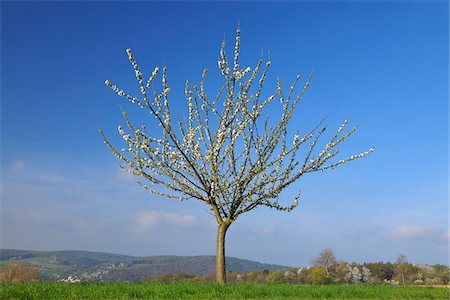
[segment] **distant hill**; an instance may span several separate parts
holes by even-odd
[[[213,274],[215,271],[215,256],[159,256],[137,257],[125,255],[107,253],[83,251],[34,251],[7,249],[0,249],[0,266],[11,260],[16,260],[28,262],[38,268],[44,280],[58,280],[72,275],[87,281],[139,281],[144,280],[150,277],[166,273],[183,273],[193,275],[198,275]],[[231,257],[227,257],[226,261],[228,270],[234,272],[247,272],[265,270],[287,269],[290,267],[278,265],[267,264]]]

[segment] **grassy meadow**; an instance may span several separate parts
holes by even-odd
[[[88,283],[74,284],[55,282],[42,282],[38,283],[16,284],[0,284],[0,299],[128,299],[387,299],[450,299],[449,288],[406,286],[368,285],[301,285],[279,284],[257,284],[247,283],[231,284],[221,287],[213,283],[183,282],[160,283],[156,282],[140,283]]]

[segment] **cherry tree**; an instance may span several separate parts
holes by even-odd
[[[212,95],[206,92],[207,69],[203,70],[199,85],[186,81],[185,92],[187,107],[187,117],[184,121],[174,120],[170,107],[169,97],[171,90],[168,84],[166,66],[160,70],[157,66],[146,81],[130,49],[126,50],[140,88],[140,96],[131,96],[107,79],[104,83],[117,94],[143,110],[156,126],[148,130],[146,125],[137,126],[132,123],[127,113],[123,112],[125,126],[117,126],[126,146],[121,150],[115,147],[100,129],[105,144],[111,148],[113,154],[123,162],[122,169],[142,179],[141,186],[155,195],[182,200],[192,199],[203,202],[208,206],[217,223],[216,268],[216,282],[222,285],[226,283],[225,250],[225,237],[229,226],[242,215],[258,207],[263,206],[286,212],[292,211],[298,204],[299,192],[288,205],[281,203],[279,198],[282,191],[308,173],[333,169],[346,163],[366,156],[372,152],[372,148],[365,152],[338,160],[339,146],[356,131],[356,127],[346,131],[347,119],[318,151],[318,142],[328,127],[321,123],[301,136],[297,132],[288,140],[287,129],[301,98],[309,87],[312,77],[308,76],[299,90],[296,85],[302,80],[299,74],[286,92],[279,78],[275,91],[263,97],[263,89],[271,61],[260,58],[254,68],[240,66],[240,30],[238,26],[236,35],[233,60],[227,58],[225,40],[222,44],[217,65],[224,80],[217,93]],[[267,112],[269,105],[275,105],[275,99],[280,103],[280,116],[274,120],[269,118]],[[157,90],[155,82],[161,72],[161,88]],[[304,149],[301,158],[299,149]]]

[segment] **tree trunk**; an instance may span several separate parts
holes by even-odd
[[[216,282],[220,285],[225,285],[226,283],[226,276],[225,253],[225,238],[226,232],[229,226],[229,224],[219,224],[218,227],[217,235],[216,256]]]

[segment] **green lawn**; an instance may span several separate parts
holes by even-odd
[[[21,284],[0,284],[0,299],[126,299],[449,299],[449,289],[443,288],[400,286],[368,285],[328,285],[318,286],[275,284],[253,284],[249,283],[235,284],[230,284],[224,287],[220,287],[213,283],[178,282],[166,283],[88,283],[76,284],[43,282],[45,283]]]

